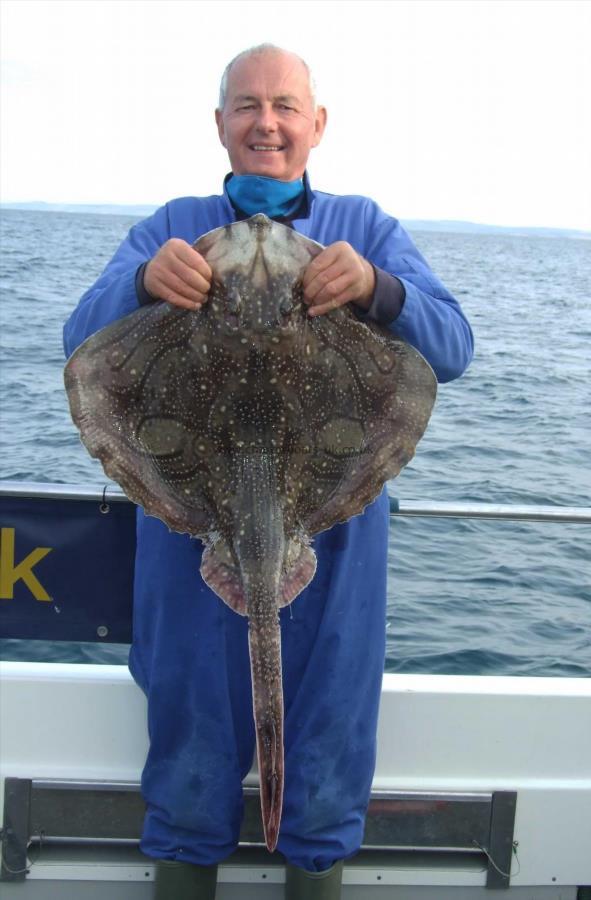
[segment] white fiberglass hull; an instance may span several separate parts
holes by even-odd
[[[566,679],[404,675],[384,675],[378,757],[373,789],[375,810],[391,801],[399,819],[408,795],[409,828],[416,828],[417,811],[443,809],[450,797],[469,804],[516,796],[514,827],[511,813],[510,889],[513,896],[537,900],[575,900],[578,889],[591,883],[591,679]],[[145,699],[124,667],[62,664],[0,663],[0,793],[6,786],[48,798],[56,788],[83,792],[90,787],[117,787],[137,804],[137,787],[147,747]],[[68,826],[58,838],[43,840],[31,833],[24,880],[5,880],[0,885],[2,898],[115,898],[121,900],[150,897],[153,868],[131,839],[111,840],[91,834],[68,842]],[[482,838],[471,847],[444,846],[441,838],[438,846],[387,846],[364,851],[345,866],[343,900],[375,898],[458,900],[491,896],[488,888],[497,862]],[[244,847],[219,870],[219,900],[282,897],[283,861],[255,847]],[[246,785],[256,786],[256,771],[252,771]]]

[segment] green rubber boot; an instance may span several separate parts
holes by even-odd
[[[286,869],[285,900],[340,900],[341,896],[343,861],[339,860],[330,869],[320,872],[309,872],[303,869],[287,864]]]
[[[217,865],[207,866],[200,866],[180,861],[164,860],[158,860],[156,866],[155,892],[154,896],[155,900],[214,900],[216,891],[217,875]]]

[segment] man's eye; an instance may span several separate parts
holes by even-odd
[[[241,110],[245,110],[252,109],[254,108],[254,104],[245,104],[240,106],[236,109]]]

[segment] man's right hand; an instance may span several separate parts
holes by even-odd
[[[207,301],[212,279],[212,271],[206,260],[183,239],[173,238],[165,243],[148,263],[144,271],[144,287],[152,297],[186,309],[198,309]]]

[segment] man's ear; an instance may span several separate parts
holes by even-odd
[[[327,109],[323,106],[318,106],[315,111],[315,132],[314,141],[312,145],[314,147],[318,146],[322,138],[327,122]]]
[[[223,111],[219,109],[215,109],[215,117],[218,133],[219,139],[223,146],[226,147],[225,136],[225,131],[223,119]]]

